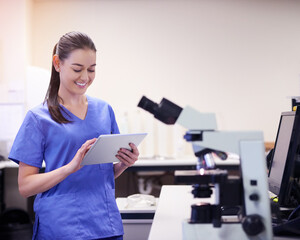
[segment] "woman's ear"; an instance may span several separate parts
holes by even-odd
[[[60,72],[60,60],[58,55],[56,53],[53,57],[53,65],[56,71],[59,72]]]

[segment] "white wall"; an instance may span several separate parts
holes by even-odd
[[[35,0],[33,4],[32,29],[32,65],[50,69],[52,48],[61,35],[68,31],[77,30],[85,32],[93,38],[98,49],[97,78],[88,93],[108,101],[114,108],[119,119],[126,111],[130,120],[130,131],[152,127],[156,142],[161,132],[165,132],[167,136],[177,134],[177,130],[152,121],[152,116],[137,108],[138,101],[143,94],[157,102],[164,96],[181,106],[191,105],[201,112],[216,112],[219,130],[263,130],[266,141],[275,141],[280,112],[291,110],[291,100],[287,97],[299,95],[300,47],[300,1],[292,0],[112,0],[75,0],[54,1],[48,0]],[[135,119],[142,118],[142,125]],[[155,144],[156,153],[160,144]]]
[[[25,70],[27,62],[27,38],[28,34],[27,29],[27,12],[28,0],[14,0],[10,1],[0,0],[0,25],[1,29],[0,40],[0,102],[23,102],[23,93],[25,82]]]
[[[29,58],[30,49],[28,43],[30,42],[29,37],[31,35],[29,30],[30,8],[31,10],[30,0],[14,0],[10,1],[0,0],[0,26],[1,30],[0,39],[0,142],[0,155],[7,156],[7,152],[10,148],[16,133],[23,120],[24,114],[24,100],[25,96],[24,92],[26,79],[26,67],[30,61]],[[3,152],[3,148],[8,150]]]
[[[29,55],[30,51],[28,43],[30,36],[29,24],[30,14],[29,12],[31,8],[30,4],[30,0],[13,0],[9,1],[5,0],[0,0],[0,27],[1,31],[0,36],[0,126],[0,155],[7,156],[12,139],[6,139],[12,134],[11,130],[16,131],[18,126],[15,126],[21,124],[23,112],[22,109],[24,101],[24,93],[26,78],[26,66],[29,61]],[[27,206],[26,199],[20,196],[17,185],[17,169],[5,169],[5,189],[4,198],[7,208],[14,207],[20,207],[26,210]],[[6,114],[8,113],[13,113],[10,115]]]

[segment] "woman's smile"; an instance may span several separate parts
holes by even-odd
[[[76,82],[74,83],[80,87],[84,88],[87,84],[87,82]]]

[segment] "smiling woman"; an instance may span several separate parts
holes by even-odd
[[[118,240],[123,239],[123,229],[121,217],[115,199],[115,185],[114,178],[118,177],[126,168],[133,165],[140,153],[134,144],[130,144],[130,150],[121,148],[116,157],[121,161],[115,164],[111,163],[99,164],[81,167],[81,163],[84,157],[99,135],[110,134],[118,134],[119,130],[112,107],[103,100],[85,95],[86,91],[95,78],[96,55],[96,49],[91,39],[83,33],[71,32],[62,36],[54,48],[53,55],[51,79],[44,103],[30,110],[27,114],[13,144],[9,158],[19,164],[19,173],[18,178],[19,190],[22,196],[26,197],[36,195],[34,207],[36,213],[33,239],[103,239]],[[38,173],[44,160],[46,166],[44,173]]]
[[[66,123],[71,122],[63,116],[61,112],[63,110],[60,105],[61,104],[71,111],[74,110],[71,101],[78,101],[83,107],[85,113],[79,113],[80,116],[85,115],[87,107],[87,102],[84,96],[82,95],[92,83],[95,77],[96,55],[96,48],[92,40],[86,34],[75,32],[64,34],[55,46],[53,52],[53,61],[51,78],[45,101],[47,101],[49,111],[53,119],[59,123]]]

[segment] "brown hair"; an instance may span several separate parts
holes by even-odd
[[[86,49],[84,48],[90,49],[96,52],[96,48],[93,42],[90,37],[83,33],[79,32],[69,32],[62,36],[59,41],[54,47],[53,52],[53,57],[56,53],[59,57],[60,61],[67,59],[71,53],[73,51],[77,49]],[[53,120],[59,123],[70,123],[71,121],[65,118],[61,112],[65,110],[60,106],[59,101],[63,100],[58,96],[58,92],[60,84],[60,78],[59,73],[56,71],[52,61],[52,66],[50,82],[48,88],[45,98],[44,103],[47,102],[48,108],[51,116]]]

